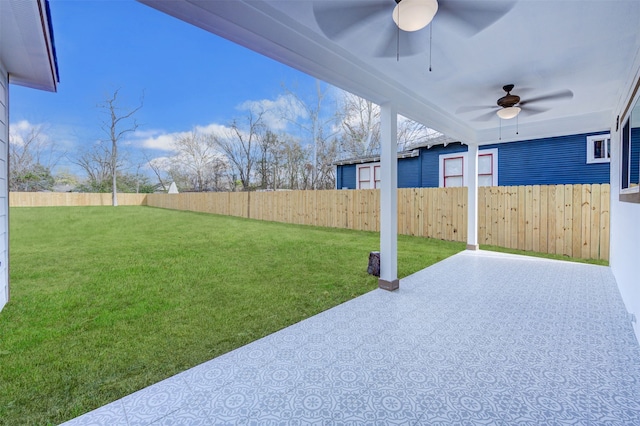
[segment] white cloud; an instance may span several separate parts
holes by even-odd
[[[203,134],[210,134],[221,137],[224,137],[229,128],[226,126],[215,123],[205,125],[201,125],[195,126],[192,130],[177,132],[173,132],[169,133],[161,130],[154,130],[136,131],[134,135],[135,144],[143,148],[152,149],[170,152],[175,151],[175,142],[181,138],[188,136],[194,131]]]
[[[285,131],[291,122],[301,118],[306,118],[306,112],[293,95],[279,95],[276,99],[248,100],[238,105],[237,109],[241,111],[250,111],[256,114],[262,113],[263,122],[271,131]],[[171,152],[175,152],[175,142],[182,137],[188,136],[193,131],[204,134],[210,134],[222,138],[228,137],[230,130],[228,126],[216,123],[201,125],[196,125],[193,129],[176,132],[168,132],[158,129],[137,130],[132,137],[133,144],[143,148]],[[241,119],[239,125],[243,124]]]
[[[285,131],[291,121],[306,117],[306,112],[293,95],[280,95],[274,100],[267,99],[257,100],[249,100],[238,105],[237,109],[244,111],[250,111],[256,114],[263,114],[262,118],[265,125],[272,131]]]
[[[22,120],[15,123],[11,124],[12,129],[16,130],[17,131],[27,131],[33,128],[39,126],[31,124],[28,120]]]
[[[141,144],[142,148],[154,149],[166,151],[174,151],[174,142],[182,135],[187,134],[184,132],[179,133],[161,134],[157,136],[144,139]]]
[[[196,126],[195,129],[197,132],[205,134],[210,134],[215,136],[224,137],[227,133],[229,131],[229,127],[215,123],[204,126]]]
[[[45,126],[41,124],[33,124],[26,120],[21,120],[10,124],[9,128],[10,132],[10,142],[15,145],[24,145],[26,140],[37,137],[40,144],[48,143],[49,137],[44,132],[43,130]]]

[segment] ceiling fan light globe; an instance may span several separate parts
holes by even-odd
[[[396,24],[401,30],[411,32],[419,30],[427,26],[432,20],[438,9],[438,5],[437,0],[401,0],[395,7],[393,11],[393,19]]]
[[[522,108],[515,106],[511,106],[513,107],[509,107],[503,108],[497,111],[497,115],[502,119],[508,120],[514,118],[520,113],[521,109]]]

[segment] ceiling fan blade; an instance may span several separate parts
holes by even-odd
[[[563,90],[545,95],[540,96],[524,100],[519,103],[520,106],[527,105],[531,103],[550,100],[573,99],[573,91],[566,89],[568,90]]]
[[[360,28],[371,24],[375,19],[387,14],[390,21],[394,5],[393,1],[389,0],[376,0],[366,1],[345,0],[341,1],[332,1],[314,2],[313,6],[313,10],[316,21],[324,34],[331,40],[338,40],[344,37],[349,33],[355,31]]]
[[[411,32],[399,30],[390,18],[389,22],[380,29],[381,37],[381,41],[374,53],[375,57],[394,58],[399,54],[400,57],[406,57],[415,55],[425,51],[428,47],[428,33],[420,31]],[[399,45],[398,43],[399,36]]]
[[[484,121],[488,121],[493,118],[496,117],[497,117],[496,112],[497,111],[490,111],[473,119],[470,121],[479,122]]]
[[[454,112],[457,114],[461,114],[465,113],[478,111],[480,110],[493,109],[497,108],[497,106],[491,105],[477,105],[475,106],[466,106],[460,107]]]
[[[480,2],[476,0],[440,0],[436,19],[446,21],[447,26],[453,27],[468,36],[472,36],[478,33],[492,25],[506,14],[513,8],[515,1],[503,1],[497,0]]]
[[[528,106],[522,106],[522,111],[524,112],[528,115],[534,115],[539,114],[545,112],[549,110],[549,108],[543,108]]]

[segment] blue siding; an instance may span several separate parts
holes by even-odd
[[[599,163],[587,164],[587,136],[608,133],[600,132],[541,139],[481,146],[480,150],[498,148],[498,184],[502,186],[525,185],[609,183],[609,177],[610,163]],[[398,188],[414,187],[439,187],[439,155],[468,152],[468,146],[453,142],[445,147],[440,145],[429,148],[421,148],[419,157],[398,159]],[[356,189],[356,165],[338,166],[337,188]],[[632,129],[632,164],[640,164],[640,128]],[[638,167],[632,169],[632,179],[638,180]]]
[[[398,159],[398,188],[404,188],[419,187],[420,179],[420,158],[418,157],[410,158]],[[336,189],[356,189],[357,164],[351,164],[349,165],[345,165],[337,166],[336,179]]]
[[[566,136],[485,146],[482,148],[498,148],[498,184],[502,186],[523,185],[572,184],[609,183],[610,177],[609,173],[610,163],[586,164],[587,148],[586,139],[590,134]],[[593,134],[602,134],[607,132],[601,132]]]
[[[351,164],[349,165],[337,166],[336,187],[337,189],[341,189],[345,188],[350,189],[356,189],[356,164]]]
[[[459,143],[453,143],[455,144],[450,144],[445,147],[442,145],[435,146],[429,149],[425,148],[421,148],[420,156],[422,171],[422,182],[421,187],[439,187],[439,155],[444,154],[448,154],[467,151],[468,147]]]
[[[420,187],[420,157],[398,159],[398,188],[405,188]]]

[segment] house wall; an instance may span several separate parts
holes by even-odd
[[[398,188],[407,188],[420,187],[421,177],[422,177],[421,160],[421,156],[409,158],[398,159]]]
[[[454,143],[446,146],[440,145],[434,146],[429,149],[425,148],[421,148],[420,157],[422,174],[421,187],[439,187],[439,156],[442,154],[448,154],[462,152],[467,152],[468,147],[459,143]],[[402,162],[399,162],[398,168],[404,167]]]
[[[480,151],[494,148],[498,150],[498,185],[504,186],[569,184],[601,184],[610,182],[610,163],[587,163],[587,136],[609,133],[604,131],[596,133],[581,134],[542,139],[480,146]],[[468,147],[459,143],[453,143],[446,146],[440,145],[429,148],[420,148],[420,157],[404,158],[398,159],[398,188],[423,187],[439,187],[439,157],[443,154],[450,154],[468,151]],[[356,189],[356,165],[346,165],[337,167],[337,189],[347,188]],[[640,154],[640,150],[636,149],[631,155],[637,158]],[[635,137],[640,137],[637,132]]]
[[[633,324],[636,336],[640,342],[640,280],[638,280],[638,266],[640,262],[640,204],[620,201],[621,136],[619,132],[612,133],[613,147],[611,165],[611,236],[610,265],[614,275],[627,310],[631,314],[635,316],[636,320]],[[640,138],[640,129],[633,129],[632,138]],[[638,164],[638,154],[636,149],[636,160],[633,164]],[[632,157],[634,153],[632,149]]]
[[[8,75],[2,63],[0,63],[0,311],[8,301],[9,296],[8,277],[8,171],[8,150],[9,132],[8,109]]]
[[[611,224],[611,245],[610,264],[628,312],[635,316],[634,330],[640,342],[640,281],[638,277],[638,266],[640,262],[640,204],[621,202],[617,201],[618,196],[612,189]]]
[[[498,158],[499,186],[528,185],[610,183],[609,173],[610,169],[609,163],[594,163],[590,164],[586,163],[587,153],[586,136],[608,133],[608,132],[581,134],[484,146],[480,148],[498,148],[499,154]]]

